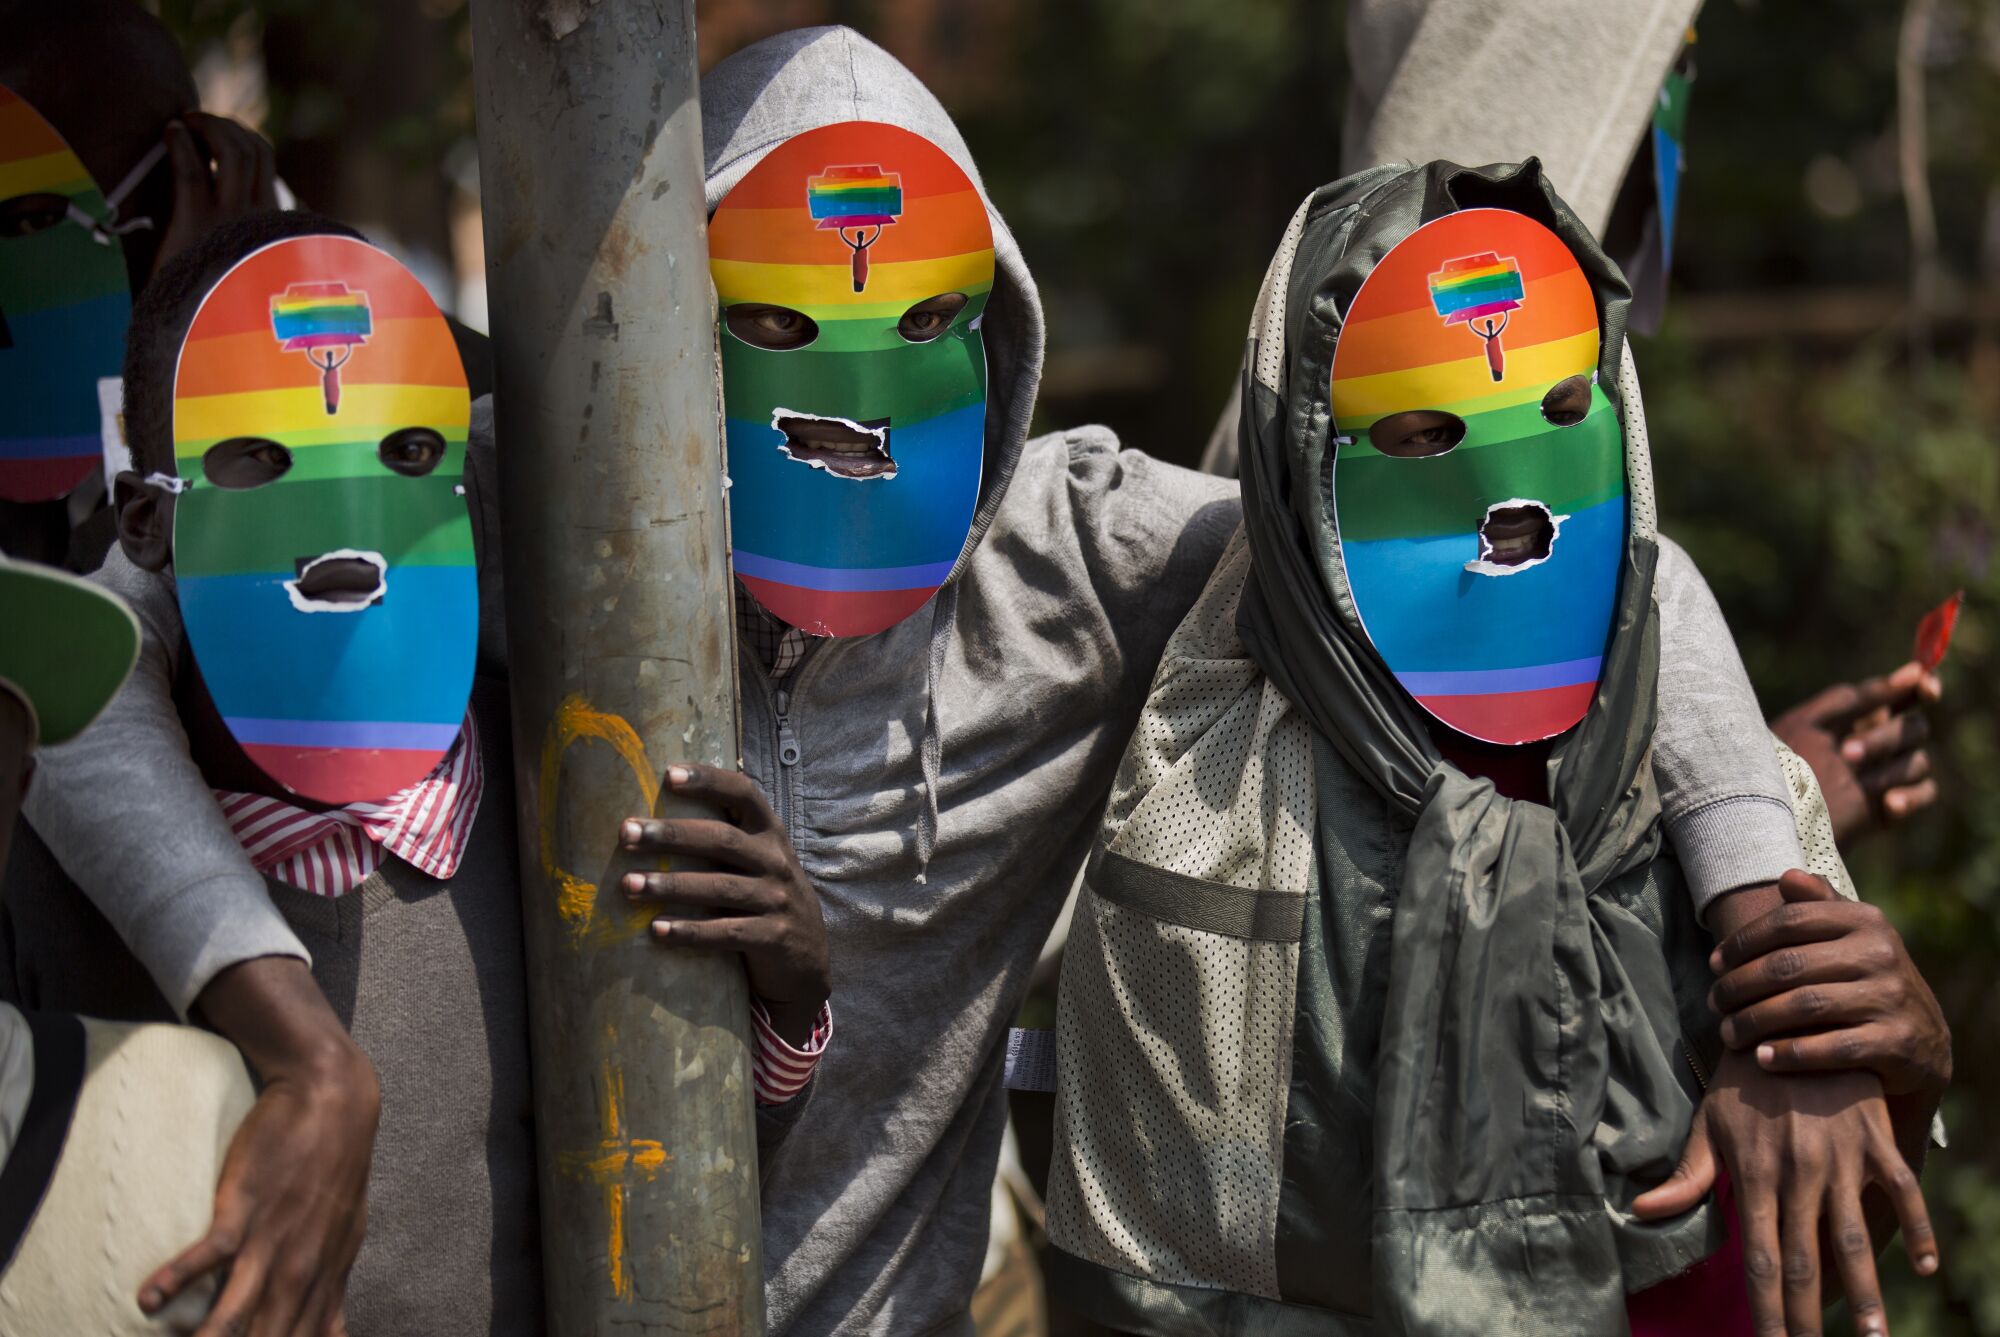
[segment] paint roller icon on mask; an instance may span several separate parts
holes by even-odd
[[[321,370],[325,409],[330,416],[338,411],[340,396],[339,372],[357,346],[365,343],[372,332],[372,319],[366,292],[350,290],[343,281],[295,283],[271,299],[272,332],[285,351],[301,351]]]
[[[808,209],[819,230],[835,230],[852,251],[853,291],[863,292],[869,273],[868,250],[880,236],[883,228],[896,222],[904,209],[900,174],[883,171],[877,164],[830,167],[806,180]]]
[[[1524,287],[1518,262],[1513,258],[1502,258],[1492,251],[1446,261],[1442,268],[1427,277],[1434,312],[1448,325],[1463,323],[1482,339],[1493,381],[1504,379],[1504,351],[1500,339],[1512,312],[1523,305]]]

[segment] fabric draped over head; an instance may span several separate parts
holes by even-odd
[[[1301,209],[1295,250],[1272,267],[1247,364],[1241,436],[1246,529],[1253,561],[1237,624],[1245,649],[1338,757],[1382,796],[1408,844],[1395,897],[1385,995],[1364,1008],[1382,1021],[1373,1087],[1373,1289],[1376,1317],[1387,1332],[1468,1333],[1503,1330],[1621,1331],[1626,1274],[1659,1277],[1666,1233],[1635,1225],[1619,1209],[1627,1173],[1664,1174],[1693,1111],[1654,1029],[1676,1011],[1657,941],[1600,891],[1660,855],[1659,803],[1649,765],[1659,640],[1652,593],[1657,554],[1643,423],[1620,389],[1626,285],[1532,160],[1517,167],[1382,167],[1322,189]],[[1589,712],[1554,745],[1547,772],[1553,807],[1510,800],[1439,758],[1425,715],[1369,643],[1350,591],[1329,489],[1335,449],[1329,382],[1343,315],[1383,255],[1422,224],[1462,208],[1514,209],[1548,227],[1574,252],[1601,313],[1599,381],[1622,415],[1633,506],[1625,538],[1610,642]],[[1301,1059],[1288,1118],[1314,1118],[1313,1065]]]
[[[0,498],[20,502],[44,501],[68,494],[96,467],[101,457],[99,381],[119,376],[131,306],[128,275],[121,245],[107,225],[113,213],[100,188],[59,133],[24,100],[0,86]]]
[[[177,593],[197,665],[225,724],[253,762],[289,790],[326,804],[385,799],[425,777],[457,739],[471,693],[479,608],[471,526],[462,486],[470,409],[466,378],[447,324],[415,276],[388,254],[353,238],[316,234],[275,242],[238,261],[205,296],[184,339],[176,372],[173,426],[177,469],[191,485],[175,507],[174,560]]]

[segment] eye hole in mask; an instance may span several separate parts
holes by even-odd
[[[212,484],[225,490],[250,490],[280,479],[293,465],[292,453],[281,444],[264,438],[238,437],[219,442],[204,453],[202,463],[204,476]]]
[[[1579,374],[1567,378],[1550,389],[1541,402],[1541,412],[1546,421],[1557,426],[1571,426],[1582,422],[1588,414],[1591,404],[1591,380],[1587,375]]]
[[[803,347],[815,341],[820,331],[817,323],[801,312],[777,305],[745,303],[731,306],[725,311],[725,322],[730,332],[744,342],[759,348],[782,351]]]
[[[967,306],[968,298],[964,293],[951,292],[918,302],[908,309],[898,322],[898,334],[909,343],[925,343],[935,340],[948,330],[957,316]]]
[[[1455,448],[1464,438],[1467,426],[1459,416],[1437,410],[1412,410],[1390,415],[1377,421],[1369,429],[1370,443],[1383,455],[1400,458],[1423,458],[1443,455]]]
[[[419,477],[432,473],[445,454],[446,444],[439,433],[429,427],[409,427],[394,432],[383,438],[378,448],[378,457],[384,465],[395,473],[408,477]]]
[[[70,200],[59,194],[43,192],[15,196],[0,202],[0,238],[26,237],[45,231],[64,221],[68,214]]]

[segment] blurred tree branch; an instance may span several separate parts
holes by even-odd
[[[1928,177],[1928,137],[1925,68],[1935,9],[1935,0],[1905,0],[1896,59],[1898,160],[1910,246],[1910,282],[1909,335],[1912,366],[1920,372],[1930,364],[1931,330],[1939,286],[1939,244],[1937,220]]]

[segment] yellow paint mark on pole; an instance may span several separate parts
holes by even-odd
[[[624,1219],[629,1182],[653,1182],[673,1158],[657,1140],[628,1137],[623,1119],[624,1076],[607,1061],[602,1068],[603,1098],[600,1105],[602,1142],[588,1153],[564,1156],[563,1163],[568,1172],[593,1180],[604,1189],[608,1233],[606,1254],[607,1269],[615,1297],[628,1304],[634,1300],[633,1276],[627,1261],[628,1244]]]
[[[638,734],[624,718],[591,708],[581,696],[573,694],[563,699],[554,714],[541,754],[537,805],[540,859],[544,873],[557,887],[557,912],[572,930],[572,943],[581,943],[587,936],[598,941],[627,938],[644,927],[652,912],[642,907],[631,908],[616,925],[596,925],[597,885],[560,867],[555,849],[557,802],[563,759],[569,747],[579,739],[593,739],[609,744],[630,767],[644,801],[644,811],[653,812],[661,785]]]

